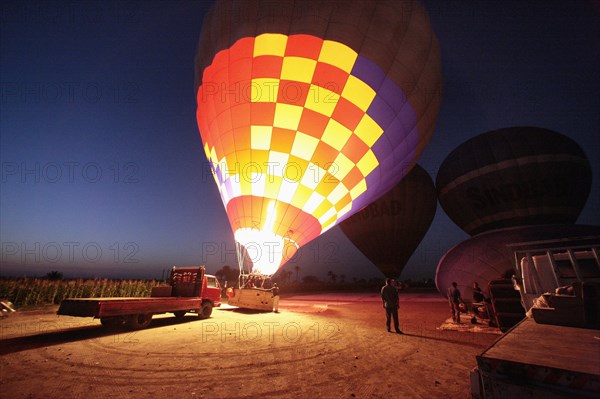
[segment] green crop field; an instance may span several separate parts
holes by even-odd
[[[108,297],[137,297],[150,296],[151,287],[159,284],[159,280],[120,280],[98,279],[76,279],[54,280],[39,278],[22,278],[6,279],[2,278],[0,282],[0,299],[6,299],[12,302],[15,307],[31,307],[58,304],[65,298]]]

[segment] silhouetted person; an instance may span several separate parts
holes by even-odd
[[[448,298],[452,313],[452,318],[455,323],[460,324],[460,303],[464,303],[462,299],[461,294],[458,288],[456,282],[452,282],[452,287],[448,287]]]
[[[277,283],[273,283],[273,287],[271,289],[273,300],[273,304],[274,312],[278,313],[278,308],[280,296],[279,295],[279,291],[280,291],[278,286]]]
[[[392,283],[392,279],[388,278],[386,280],[386,285],[382,287],[381,292],[381,296],[386,313],[386,323],[387,331],[391,333],[391,318],[393,318],[395,330],[397,334],[402,334],[399,328],[398,314],[399,302],[399,297],[398,292],[396,288]]]
[[[482,303],[485,301],[485,297],[482,290],[479,286],[477,282],[474,282],[473,287],[473,302],[478,303]]]

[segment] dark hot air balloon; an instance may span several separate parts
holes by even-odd
[[[302,246],[379,197],[395,185],[416,162],[432,135],[441,99],[441,79],[438,43],[432,31],[424,8],[416,1],[266,1],[218,1],[204,20],[196,58],[197,119],[203,146],[226,210],[239,251],[250,253],[255,273],[272,274]]]
[[[360,251],[387,277],[396,278],[401,274],[402,270],[428,230],[436,212],[437,201],[434,184],[428,173],[417,164],[413,169],[390,191],[377,200],[342,222],[339,226],[345,234]]]
[[[585,154],[578,144],[569,138],[551,130],[535,127],[511,127],[484,133],[465,142],[452,151],[440,166],[436,181],[438,196],[441,205],[450,218],[465,231],[472,235],[499,228],[528,225],[574,223],[585,204],[591,188],[591,167]]]

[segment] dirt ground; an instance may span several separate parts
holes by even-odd
[[[450,313],[447,303],[436,294],[407,294],[401,296],[400,322],[404,335],[388,333],[385,328],[385,314],[377,294],[336,294],[282,297],[279,313],[257,313],[224,307],[214,310],[211,319],[199,320],[189,313],[182,322],[169,315],[157,315],[148,329],[132,332],[111,332],[104,329],[98,320],[54,315],[56,308],[43,311],[19,312],[0,321],[0,398],[21,398],[332,398],[470,398],[469,372],[476,364],[475,355],[490,345],[499,335],[474,329],[455,331],[442,328]]]

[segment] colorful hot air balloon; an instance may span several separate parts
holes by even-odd
[[[374,200],[393,187],[414,164],[432,135],[441,97],[439,48],[423,6],[413,1],[256,1],[218,1],[204,20],[196,60],[197,119],[206,156],[210,163],[239,249],[251,254],[254,271],[271,275],[302,246]]]
[[[339,224],[343,232],[352,242],[386,277],[397,278],[429,228],[435,214],[437,205],[437,198],[433,181],[427,172],[417,164],[413,169],[390,191],[377,200],[353,215]]]
[[[540,224],[574,223],[585,204],[591,188],[591,167],[583,150],[570,138],[550,130],[534,127],[511,127],[484,133],[465,142],[458,147],[447,157],[439,168],[436,183],[440,204],[451,219],[466,232],[472,235],[499,228]]]

